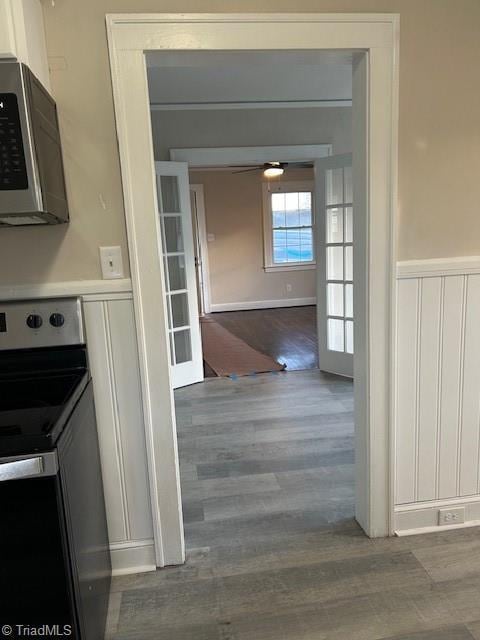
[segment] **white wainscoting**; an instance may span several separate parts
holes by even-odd
[[[122,573],[155,569],[153,531],[148,483],[140,378],[132,298],[130,293],[125,296],[107,299],[84,300],[84,311],[90,366],[94,387],[106,501],[109,533],[112,555],[112,563],[115,573]]]
[[[155,560],[151,507],[148,480],[139,365],[130,279],[120,280],[54,283],[42,285],[0,286],[0,299],[29,299],[78,295],[82,297],[89,358],[93,381],[111,553],[114,574],[119,574],[155,570]]]
[[[395,520],[397,532],[402,533],[438,528],[438,509],[449,507],[465,507],[466,525],[478,524],[480,517],[480,257],[469,257],[444,260],[428,260],[398,264],[396,438]]]

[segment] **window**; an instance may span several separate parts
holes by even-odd
[[[313,182],[286,182],[274,183],[270,182],[263,185],[264,193],[265,267],[266,271],[314,268],[315,263],[314,232]]]

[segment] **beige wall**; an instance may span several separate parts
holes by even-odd
[[[399,259],[480,254],[480,216],[477,211],[480,200],[480,84],[477,79],[480,62],[480,1],[469,0],[263,0],[261,11],[396,12],[401,13],[399,198],[400,202]],[[102,244],[126,246],[120,177],[104,20],[105,12],[258,11],[258,0],[74,0],[44,1],[48,53],[53,58],[52,87],[59,106],[65,148],[67,180],[72,214],[72,223],[64,228],[0,230],[0,283],[11,283],[94,278],[101,277],[97,248]]]
[[[191,183],[203,184],[204,188],[207,232],[215,235],[215,240],[208,243],[208,252],[210,272],[211,300],[212,304],[220,304],[232,302],[246,302],[295,298],[315,298],[315,270],[310,270],[270,273],[264,271],[263,221],[262,214],[262,174],[255,172],[235,174],[224,171],[191,172]],[[289,181],[313,179],[313,171],[305,170],[286,171],[282,179]],[[291,284],[292,291],[287,293],[286,284]]]
[[[331,108],[248,109],[240,110],[158,111],[152,111],[152,129],[155,159],[169,160],[169,148],[291,145],[332,143],[334,153],[346,153],[351,151],[352,125],[352,109],[348,107]]]

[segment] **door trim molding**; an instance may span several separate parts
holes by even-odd
[[[202,253],[203,289],[203,298],[204,314],[210,313],[211,309],[211,286],[209,260],[207,232],[206,213],[204,189],[204,184],[198,184],[190,183],[190,190],[195,193],[199,240]]]
[[[106,18],[116,120],[141,370],[148,466],[152,504],[156,560],[158,565],[177,564],[185,561],[174,405],[170,379],[163,283],[163,264],[159,257],[157,210],[145,51],[168,49],[238,50],[257,49],[260,40],[264,49],[354,50],[362,52],[354,55],[354,102],[361,118],[354,127],[354,140],[361,143],[354,160],[359,165],[357,210],[368,217],[365,243],[367,254],[359,257],[358,266],[367,269],[368,287],[358,309],[366,317],[361,332],[362,347],[356,350],[359,427],[357,433],[357,519],[370,537],[393,534],[393,447],[395,355],[395,267],[397,202],[399,14],[300,14],[292,13],[224,14],[109,14]]]

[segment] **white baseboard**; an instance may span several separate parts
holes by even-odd
[[[427,533],[439,531],[443,531],[476,526],[480,526],[480,495],[466,498],[457,498],[427,502],[398,505],[395,508],[395,534],[399,536],[414,535],[422,533]],[[464,507],[465,511],[465,522],[455,525],[438,525],[438,515],[439,509],[444,509],[449,507],[454,508]]]
[[[294,298],[274,300],[249,301],[241,302],[234,302],[211,304],[210,309],[211,313],[219,312],[261,309],[275,308],[316,305],[316,297],[308,297],[306,298]]]
[[[156,570],[154,540],[142,540],[140,541],[131,541],[111,544],[110,548],[112,568],[112,575],[116,576],[154,571]]]

